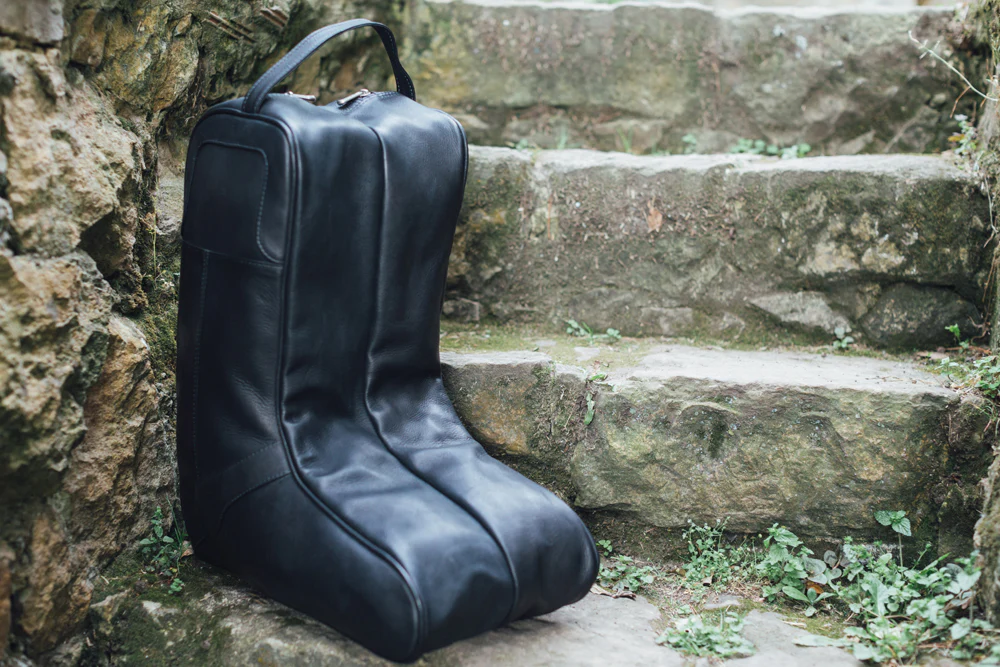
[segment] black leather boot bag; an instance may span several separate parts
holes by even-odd
[[[507,620],[551,610],[586,594],[597,566],[591,538],[570,510],[551,495],[492,460],[465,433],[440,389],[436,330],[448,250],[464,187],[466,148],[461,128],[449,116],[416,104],[412,83],[400,64],[391,31],[379,24],[357,19],[325,28],[308,36],[255,84],[246,97],[210,108],[193,131],[187,161],[178,337],[178,460],[183,514],[198,557],[233,571],[265,593],[328,624],[388,659],[411,661],[426,651],[500,626]],[[375,28],[389,53],[399,92],[372,94],[327,107],[268,92],[326,40],[362,25]]]

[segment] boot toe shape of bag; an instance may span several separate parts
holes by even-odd
[[[335,519],[302,492],[292,475],[282,476],[230,506],[217,534],[198,549],[198,556],[233,571],[262,592],[325,623],[389,659],[405,662],[462,638],[474,636],[502,624],[507,600],[511,598],[511,582],[502,575],[504,564],[494,547],[464,527],[435,525],[432,529],[413,531],[424,535],[423,543],[410,542],[401,556],[384,550]],[[448,547],[442,549],[439,540],[447,540]]]

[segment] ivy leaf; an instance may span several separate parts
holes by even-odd
[[[968,618],[961,618],[950,628],[950,635],[953,640],[960,640],[971,632],[971,620]]]
[[[782,592],[788,597],[801,602],[810,603],[810,601],[806,594],[790,585],[782,586]]]
[[[876,657],[876,652],[870,647],[864,644],[858,643],[853,646],[853,653],[855,658],[861,661],[867,661]]]

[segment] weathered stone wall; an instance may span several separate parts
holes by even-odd
[[[363,15],[392,22],[392,3],[313,0],[78,0],[16,0],[0,2],[0,660],[5,652],[71,664],[82,649],[79,635],[100,569],[145,532],[154,508],[174,503],[172,368],[177,256],[182,200],[184,137],[207,104],[237,95],[291,44],[322,23]],[[290,85],[319,88],[325,97],[362,85],[384,87],[388,71],[382,59],[366,57],[373,37],[361,34],[341,41],[307,66]]]

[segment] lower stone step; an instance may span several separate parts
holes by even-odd
[[[745,340],[762,332],[791,332],[830,342],[837,327],[853,328],[854,336],[873,346],[899,349],[930,348],[955,343],[945,327],[958,323],[966,337],[975,335],[990,259],[989,206],[972,174],[940,156],[854,156],[780,160],[731,155],[655,157],[576,150],[531,152],[473,146],[464,208],[452,254],[446,312],[511,321],[555,323],[571,318],[602,330],[610,326],[630,335],[701,336]]]
[[[113,664],[158,665],[204,665],[214,667],[243,667],[247,665],[279,665],[283,667],[389,667],[394,664],[381,659],[332,630],[273,601],[259,597],[227,575],[189,560],[184,568],[189,590],[179,597],[141,595],[130,589],[108,595],[92,606],[93,643],[88,649]],[[611,598],[592,593],[579,602],[540,618],[520,621],[503,628],[425,655],[417,664],[428,667],[677,667],[694,664],[694,660],[655,643],[658,627],[663,625],[659,610],[644,599]],[[749,612],[742,634],[755,645],[754,665],[823,665],[827,667],[861,667],[861,663],[842,650],[831,648],[806,648],[794,645],[795,639],[808,633],[787,624],[774,612]],[[113,584],[132,584],[125,576]],[[744,660],[733,660],[733,665],[751,664]]]
[[[945,387],[942,377],[901,361],[792,352],[723,350],[659,345],[638,354],[623,340],[619,351],[580,348],[582,357],[601,352],[587,367],[561,364],[541,352],[476,352],[443,354],[446,387],[470,432],[495,456],[558,493],[584,513],[597,534],[641,550],[655,541],[662,552],[688,524],[725,522],[729,531],[754,535],[779,522],[816,546],[850,535],[864,539],[893,538],[872,519],[876,510],[906,510],[914,523],[914,544],[936,542],[942,552],[969,553],[979,500],[978,483],[985,475],[991,454],[982,437],[987,418],[974,400]]]

